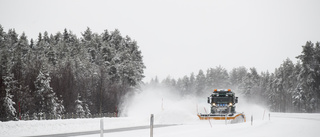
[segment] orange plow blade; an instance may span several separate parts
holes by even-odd
[[[200,120],[234,120],[238,121],[236,122],[237,124],[239,120],[239,122],[246,122],[246,118],[244,114],[243,113],[239,113],[239,114],[232,116],[210,116],[198,114],[196,115],[198,116]]]

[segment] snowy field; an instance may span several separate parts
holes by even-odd
[[[128,127],[145,126],[149,125],[150,114],[154,114],[155,125],[177,124],[175,126],[163,127],[154,129],[154,137],[176,137],[180,136],[187,137],[211,137],[215,136],[226,137],[283,137],[287,136],[294,137],[318,137],[320,125],[320,114],[294,113],[270,113],[265,108],[244,102],[240,96],[236,110],[239,112],[245,112],[248,121],[245,123],[230,124],[229,120],[226,125],[224,121],[215,121],[211,120],[212,128],[209,121],[200,121],[196,115],[198,113],[204,113],[204,108],[209,109],[209,105],[205,103],[207,98],[180,97],[169,92],[157,91],[153,90],[140,93],[133,96],[124,103],[122,107],[122,117],[116,118],[103,118],[105,130]],[[96,131],[100,129],[100,118],[95,119],[72,119],[66,120],[20,121],[0,122],[0,136],[27,136],[48,135],[64,133],[91,131]],[[139,129],[137,130],[107,133],[104,134],[105,137],[122,137],[129,136],[150,137],[150,129]],[[96,137],[100,134],[91,134],[89,135],[84,135],[81,137]],[[253,116],[253,125],[251,125],[251,116]],[[269,113],[271,117],[269,121]]]

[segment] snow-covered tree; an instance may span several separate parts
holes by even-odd
[[[13,77],[13,74],[9,73],[8,72],[6,76],[3,76],[5,89],[4,95],[3,93],[0,98],[1,107],[0,105],[1,114],[0,112],[0,117],[3,121],[12,120],[16,119],[16,114],[17,112],[14,106],[16,104],[13,100],[13,93],[12,93],[15,89],[16,82]]]
[[[61,118],[61,117],[65,112],[65,108],[63,104],[63,100],[58,100],[57,105],[55,108],[56,114],[57,117],[60,118]]]
[[[207,70],[206,79],[207,80],[206,82],[208,90],[219,89],[219,88],[224,89],[228,87],[229,87],[229,75],[226,69],[221,66],[217,66],[216,68],[211,68]]]
[[[165,79],[160,83],[163,85],[167,88],[171,89],[171,90],[175,91],[176,85],[176,81],[172,78],[169,76],[167,76],[166,79]]]
[[[230,73],[229,76],[230,74],[230,81],[231,87],[238,89],[240,87],[243,82],[243,81],[247,74],[247,69],[244,67],[240,67],[236,68],[233,68]]]
[[[290,59],[286,59],[281,65],[278,69],[277,73],[276,74],[277,87],[279,90],[279,99],[282,100],[279,104],[281,111],[282,112],[286,112],[291,108],[292,102],[292,94],[295,89],[294,85],[297,83],[293,83],[294,81],[294,77],[297,77],[293,75],[294,69],[294,65]]]
[[[90,118],[92,114],[91,113],[90,108],[89,110],[89,105],[86,103],[84,103],[83,107],[84,105],[84,107],[85,116],[88,118]]]
[[[320,92],[320,64],[320,46],[319,42],[317,42],[315,47],[313,43],[308,41],[305,46],[302,46],[303,48],[302,54],[297,57],[297,58],[301,60],[302,64],[302,68],[301,73],[299,79],[301,79],[301,87],[304,92],[305,90],[305,93],[307,97],[305,101],[306,107],[307,112],[313,112],[317,109],[319,109],[320,105],[318,105],[320,101],[319,102]]]
[[[202,95],[204,92],[205,87],[206,89],[206,78],[204,74],[203,70],[199,70],[199,71],[196,77],[195,83],[195,87],[197,95]]]
[[[12,120],[16,119],[16,114],[17,112],[15,106],[16,102],[14,100],[14,96],[15,92],[18,92],[17,82],[14,77],[14,74],[11,72],[12,68],[13,50],[17,43],[17,35],[14,30],[10,29],[7,35],[3,30],[2,26],[0,24],[0,120],[3,121]]]
[[[38,113],[45,113],[52,114],[56,115],[56,110],[58,105],[57,100],[58,100],[55,93],[51,87],[50,85],[51,77],[50,77],[48,72],[42,73],[44,72],[40,71],[38,76],[35,82],[34,82],[36,89],[35,94],[35,103],[37,108],[36,109]]]
[[[191,94],[195,94],[196,92],[196,88],[195,83],[196,79],[194,73],[191,73],[189,80],[189,85],[190,83],[189,90],[190,95]]]
[[[242,90],[241,88],[243,94],[251,100],[258,96],[261,90],[259,87],[260,82],[260,78],[258,73],[256,69],[256,68],[252,67],[254,68],[250,68],[250,72],[248,72],[244,79],[242,84],[241,86]]]
[[[180,90],[181,94],[184,95],[190,94],[190,88],[191,84],[188,76],[184,76],[181,81]]]
[[[80,118],[84,118],[85,116],[85,111],[82,105],[83,105],[83,103],[80,99],[81,96],[79,94],[76,101],[75,100],[75,105],[76,115]]]

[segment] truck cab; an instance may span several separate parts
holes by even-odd
[[[238,97],[235,97],[235,93],[230,90],[232,89],[214,89],[213,95],[212,93],[211,96],[208,97],[208,103],[211,104],[211,115],[220,116],[228,115],[231,116],[236,113],[235,108],[236,107],[235,104],[238,103]]]

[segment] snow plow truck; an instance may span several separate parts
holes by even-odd
[[[202,120],[211,120],[209,119],[216,120],[231,120],[231,123],[235,123],[246,122],[246,118],[244,114],[245,113],[237,113],[235,110],[236,107],[235,104],[238,103],[238,97],[236,97],[234,92],[231,91],[231,89],[214,89],[214,91],[208,98],[207,102],[211,105],[211,109],[209,114],[200,114],[202,113],[197,114],[201,121]]]

